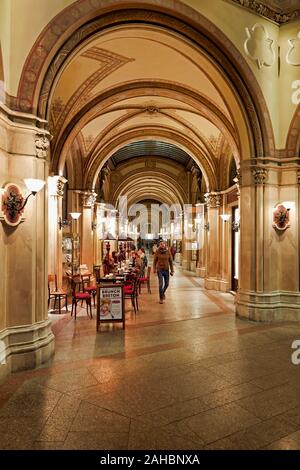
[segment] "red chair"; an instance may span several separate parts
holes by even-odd
[[[125,283],[123,288],[124,290],[124,298],[127,299],[131,299],[132,305],[132,307],[133,305],[135,316],[138,309],[139,311],[138,302],[138,296],[139,284],[138,277],[134,275],[132,275]]]
[[[81,275],[81,277],[83,292],[87,292],[93,296],[94,306],[95,308],[96,304],[95,301],[97,289],[97,287],[96,285],[91,283],[91,274],[84,274],[86,275]]]
[[[67,304],[67,292],[61,288],[60,291],[57,287],[57,275],[55,274],[56,275],[49,274],[48,277],[48,310],[50,305],[51,299],[54,299],[54,304],[53,308],[55,311],[56,307],[56,303],[58,299],[59,310],[59,314],[61,314],[61,298],[65,299],[65,305],[66,311],[68,311]],[[53,283],[54,285],[54,290],[52,287]]]
[[[71,316],[73,316],[73,309],[75,306],[75,319],[76,321],[77,308],[77,304],[80,300],[81,302],[86,301],[87,311],[87,315],[91,317],[92,319],[91,295],[87,292],[81,292],[80,289],[81,285],[82,287],[82,282],[79,274],[78,276],[74,276],[71,281],[72,291],[72,305]],[[90,312],[89,314],[89,310],[90,308]]]
[[[142,285],[146,283],[147,285],[148,293],[152,294],[151,293],[150,280],[151,271],[151,268],[152,267],[148,266],[147,271],[147,276],[141,277],[139,279],[140,282],[139,287],[139,291],[141,294],[141,289]]]

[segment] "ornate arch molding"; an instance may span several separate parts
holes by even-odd
[[[56,146],[52,142],[52,167],[54,172],[58,167],[58,163],[61,158],[63,150],[66,140],[93,118],[94,119],[104,111],[110,111],[109,107],[119,102],[122,97],[123,100],[126,92],[126,99],[136,97],[149,95],[163,97],[174,98],[193,107],[201,115],[212,122],[225,133],[228,140],[231,145],[237,161],[239,156],[238,139],[236,131],[228,119],[219,108],[212,103],[205,97],[194,90],[182,86],[174,82],[154,81],[138,81],[128,82],[106,91],[96,97],[85,106],[71,121],[62,132]],[[101,144],[102,134],[91,147],[90,155],[87,158],[93,157],[93,153],[98,151],[97,147]],[[112,126],[105,130],[106,135],[114,128],[117,123],[113,121]],[[101,105],[101,110],[95,113],[92,111]],[[123,116],[120,123],[124,118]]]
[[[287,157],[297,157],[298,159],[300,152],[300,105],[299,103],[295,112],[290,125],[287,137],[286,145],[286,149]]]
[[[217,188],[217,182],[215,168],[213,164],[202,154],[200,154],[199,148],[187,138],[178,132],[173,130],[163,129],[160,126],[156,128],[150,128],[134,129],[119,135],[110,142],[101,148],[101,152],[97,154],[86,169],[84,184],[87,187],[94,187],[95,181],[101,168],[104,164],[112,155],[115,151],[127,144],[143,139],[156,138],[174,143],[185,150],[195,161],[201,170],[206,181],[207,187],[212,190]],[[98,158],[100,154],[101,160]]]
[[[145,189],[145,180],[151,178],[156,180],[163,184],[168,186],[169,191],[174,193],[181,204],[188,203],[187,196],[182,186],[178,180],[172,175],[166,171],[162,170],[161,168],[157,169],[145,170],[145,168],[140,168],[142,169],[137,169],[127,174],[122,182],[118,186],[111,194],[112,198],[112,203],[115,204],[120,194],[126,194],[134,182],[134,186],[139,180],[143,184]]]
[[[263,95],[254,75],[246,62],[234,45],[216,26],[205,17],[190,7],[177,0],[141,0],[131,3],[126,0],[119,0],[117,4],[114,0],[79,0],[62,11],[45,27],[32,48],[24,65],[19,84],[17,97],[11,97],[9,104],[11,108],[26,112],[37,113],[42,117],[46,115],[49,96],[54,82],[66,59],[76,46],[99,30],[127,22],[142,22],[159,26],[171,30],[193,42],[207,54],[234,85],[242,103],[251,147],[251,152],[253,156],[273,155],[275,147],[273,131],[268,110]]]
[[[126,194],[128,202],[132,203],[132,201],[140,199],[145,199],[149,198],[161,200],[163,202],[168,202],[168,204],[178,204],[183,205],[183,201],[181,199],[179,195],[174,192],[174,188],[165,182],[161,180],[157,180],[156,184],[151,187],[147,184],[147,180],[143,179],[140,179],[135,182],[134,186],[132,185],[128,188],[126,188]],[[147,190],[144,189],[147,187]]]

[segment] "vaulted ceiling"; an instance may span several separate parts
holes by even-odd
[[[113,154],[108,163],[112,164],[114,168],[120,163],[130,160],[132,158],[136,158],[148,156],[163,157],[177,162],[190,170],[194,163],[193,159],[183,150],[173,144],[156,140],[142,140],[132,143],[131,143],[118,150]]]
[[[237,160],[240,152],[238,135],[243,119],[231,86],[214,67],[209,58],[187,40],[168,30],[152,25],[137,24],[118,25],[110,29],[97,32],[69,57],[56,80],[52,91],[47,113],[52,137],[53,172],[63,173],[65,164],[68,168],[68,178],[73,179],[72,186],[93,187],[102,166],[109,160],[115,166],[132,156],[137,158],[147,154],[172,159],[188,168],[195,161],[206,178],[207,188],[215,184],[215,177],[218,173],[218,160],[224,155],[234,155]]]

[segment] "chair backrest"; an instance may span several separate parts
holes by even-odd
[[[84,289],[86,283],[87,286],[89,286],[91,282],[91,274],[89,273],[87,274],[85,274],[81,275],[81,279],[83,287]]]
[[[48,287],[49,293],[51,289],[51,285],[55,284],[54,285],[55,290],[57,290],[57,278],[56,274],[49,274],[48,277]]]
[[[81,275],[79,273],[78,275],[74,275],[71,280],[72,295],[74,296],[76,292],[76,291],[80,292],[82,285]]]

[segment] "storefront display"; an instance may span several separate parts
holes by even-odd
[[[79,273],[80,261],[80,240],[79,235],[64,235],[62,242],[62,252],[63,274],[74,275]]]

